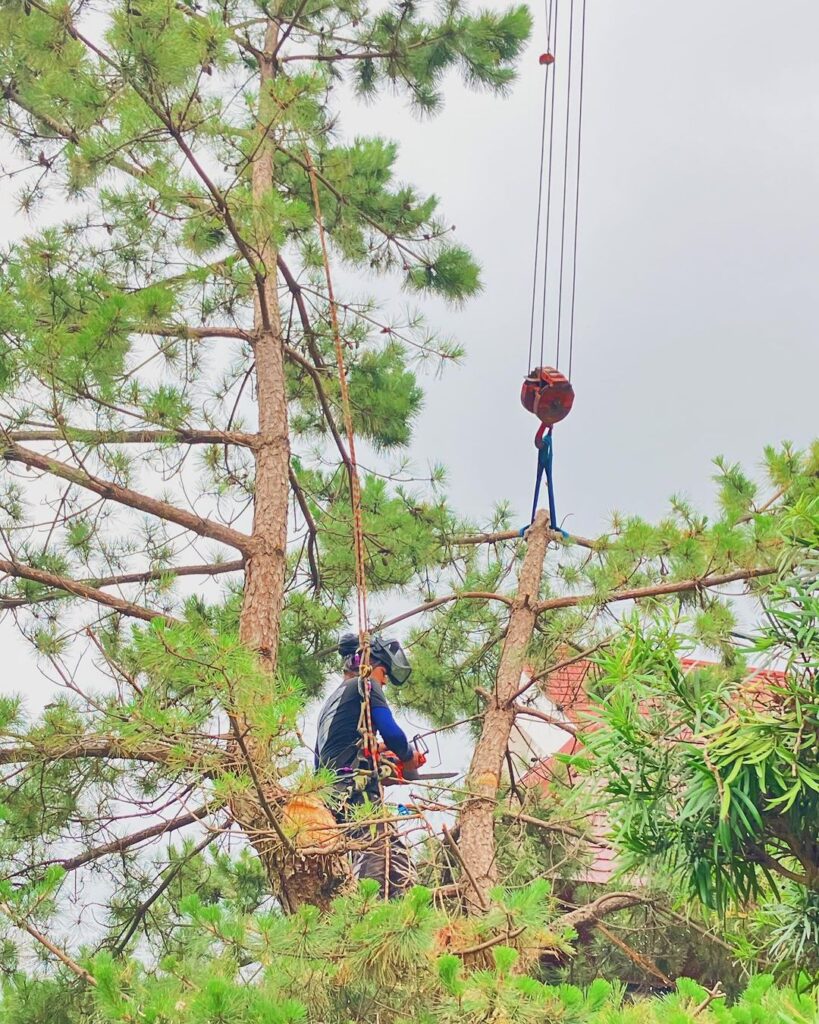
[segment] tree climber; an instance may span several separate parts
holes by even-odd
[[[336,776],[335,788],[339,801],[336,811],[337,821],[348,821],[357,806],[380,807],[382,789],[378,771],[379,753],[391,752],[401,761],[406,772],[412,772],[425,762],[423,755],[413,750],[405,734],[395,721],[383,691],[388,681],[399,687],[410,677],[411,668],[400,643],[375,635],[370,642],[370,673],[366,678],[361,675],[361,659],[358,636],[346,634],[339,639],[338,650],[343,659],[343,680],[326,701],[319,714],[314,766],[332,769]],[[411,865],[406,846],[389,823],[379,823],[374,826],[365,825],[348,833],[355,840],[372,839],[370,847],[357,856],[355,865],[358,878],[374,878],[388,894],[400,895],[411,883]],[[368,749],[376,732],[382,738],[375,751]]]

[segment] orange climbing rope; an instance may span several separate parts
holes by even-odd
[[[349,471],[353,525],[357,599],[357,620],[363,665],[369,669],[369,629],[363,529],[362,521],[360,488],[348,382],[332,281],[315,168],[309,149],[305,147],[306,162],[308,167],[326,280],[330,316],[339,378],[341,401],[349,451]]]
[[[353,526],[359,645],[361,656],[359,671],[362,681],[362,727],[364,753],[372,760],[380,791],[382,790],[379,768],[378,745],[372,718],[368,678],[371,670],[364,539],[360,489],[353,422],[343,347],[341,338],[320,201],[316,171],[309,148],[305,146],[305,156],[309,174],[326,280],[330,316],[339,380],[341,401],[349,451],[349,472]]]

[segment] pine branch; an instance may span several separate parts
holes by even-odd
[[[198,327],[182,324],[157,328],[153,327],[145,332],[158,337],[178,338],[182,340],[191,339],[226,338],[244,340],[249,342],[253,341],[253,332],[242,328],[231,326],[214,326]]]
[[[0,559],[0,570],[13,577],[25,579],[62,591],[70,595],[82,598],[113,609],[121,614],[148,622],[159,619],[171,625],[178,624],[180,620],[174,617],[125,600],[81,582],[14,561]]]
[[[734,582],[745,581],[771,575],[777,572],[776,567],[760,567],[758,568],[737,570],[729,573],[709,575],[697,578],[612,592],[606,597],[602,598],[594,594],[586,594],[553,598],[542,601],[537,605],[538,613],[575,606],[586,603],[596,603],[604,606],[615,602],[663,596],[693,591],[705,590]]]
[[[317,525],[308,505],[306,497],[291,466],[289,470],[290,484],[297,501],[308,530],[307,551],[314,591],[317,595],[321,587],[321,580],[317,555],[317,542],[318,530]]]
[[[75,739],[56,736],[45,738],[36,743],[26,739],[21,746],[0,746],[0,764],[19,765],[43,761],[51,763],[62,760],[103,759],[143,762],[178,767],[180,760],[179,744],[139,740],[137,745],[133,740],[111,736],[91,737]],[[202,768],[203,763],[217,759],[226,768],[230,767],[224,752],[210,745],[206,750],[194,750],[186,765],[209,778],[214,776],[216,769]]]
[[[79,854],[73,857],[60,858],[44,861],[32,866],[38,868],[56,864],[68,873],[111,854],[122,853],[151,839],[169,834],[203,819],[216,812],[220,808],[208,803],[191,812],[168,821],[164,821]]]
[[[200,517],[188,511],[136,491],[99,478],[86,471],[10,442],[3,447],[2,455],[7,461],[16,462],[66,480],[105,498],[176,524],[201,536],[207,537],[238,549],[246,554],[250,553],[252,541],[250,537],[214,521]]]
[[[240,571],[244,568],[244,560],[237,560],[228,562],[164,568],[142,572],[136,572],[106,577],[85,579],[80,581],[71,581],[94,588],[100,588],[138,583],[145,583],[161,579],[197,575],[211,576]],[[0,609],[8,609],[27,606],[33,604],[66,597],[69,593],[64,589],[47,592],[30,599],[24,598],[0,598]],[[19,563],[13,563],[19,567]]]
[[[493,544],[506,541],[521,539],[521,530],[508,530],[499,532],[457,536],[449,538],[442,538],[442,542],[452,546],[467,546],[489,544]],[[575,545],[594,551],[604,550],[608,542],[607,538],[595,540],[574,535],[565,535],[559,531],[549,531],[550,539],[560,544]]]
[[[0,910],[19,928],[24,930],[68,968],[73,973],[84,981],[93,986],[97,985],[96,979],[84,968],[31,924],[19,916],[4,900],[0,905]]]
[[[209,444],[229,444],[253,448],[257,435],[243,432],[186,429],[172,430],[90,430],[66,426],[63,430],[21,430],[7,431],[4,437],[13,442],[66,442],[80,445],[115,444],[139,444],[176,443],[192,445]]]
[[[81,43],[103,63],[113,70],[134,92],[163,125],[175,142],[210,196],[214,208],[221,217],[239,252],[247,264],[253,276],[264,328],[268,333],[272,328],[265,291],[265,275],[260,269],[258,255],[253,253],[238,228],[226,199],[194,153],[181,130],[173,121],[164,108],[155,103],[151,95],[128,77],[125,69],[99,46],[79,30],[73,20],[66,22],[62,14],[56,15],[49,7],[34,0],[28,0],[30,6],[67,29],[71,36]]]
[[[286,357],[306,371],[311,378],[327,424],[342,460],[348,472],[352,472],[352,464],[344,442],[335,423],[330,403],[322,383],[319,369],[296,350],[285,344],[284,349]]]
[[[431,600],[392,618],[379,623],[378,628],[382,629],[396,624],[409,618],[437,608],[445,604],[462,599],[469,599],[501,602],[511,607],[513,602],[511,598],[500,593],[479,591],[466,591],[443,596]]]
[[[119,956],[123,953],[129,942],[152,905],[160,898],[187,864],[207,848],[218,836],[219,832],[213,832],[208,834],[191,850],[170,868],[162,882],[148,898],[140,904],[134,913],[129,924],[122,934],[113,951],[115,956]]]

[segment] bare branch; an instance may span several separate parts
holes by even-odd
[[[310,509],[305,495],[291,466],[289,470],[290,484],[306,524],[308,532],[307,550],[314,590],[317,594],[321,586],[321,580],[317,556],[317,541],[318,529]]]
[[[593,646],[572,657],[547,668],[532,676],[511,698],[511,702],[517,701],[528,689],[536,683],[546,678],[553,673],[561,670],[586,659],[606,644],[604,641]]]
[[[512,706],[517,715],[521,715],[535,718],[548,724],[559,728],[575,738],[578,734],[578,730],[570,724],[538,709],[517,703],[513,703]],[[488,691],[482,691],[484,694]]]
[[[130,573],[106,577],[86,579],[74,582],[94,588],[100,588],[138,583],[145,583],[166,578],[196,575],[207,575],[211,576],[240,571],[244,568],[244,560],[235,560],[230,562],[174,567]],[[23,597],[15,598],[0,598],[0,609],[10,609],[67,597],[69,592],[64,589],[50,591],[31,599]],[[22,572],[9,573],[22,576]],[[13,563],[18,569],[20,563]]]
[[[313,383],[324,417],[342,460],[348,472],[352,472],[352,464],[344,442],[334,420],[332,409],[321,379],[321,374],[319,369],[295,349],[285,344],[284,349],[287,358],[294,362],[307,372]]]
[[[28,739],[18,746],[0,746],[0,764],[19,765],[46,760],[52,763],[61,760],[102,759],[133,761],[182,767],[179,745],[148,740],[107,736],[71,738],[58,736],[45,738],[38,744]],[[224,752],[213,746],[204,749],[194,750],[187,763],[210,778],[214,771],[201,768],[202,763],[215,758],[227,764]]]
[[[163,821],[142,830],[117,839],[73,857],[48,860],[34,866],[41,867],[56,864],[68,872],[72,871],[111,854],[122,853],[151,839],[171,833],[203,819],[218,810],[218,806],[204,805],[197,809],[169,821]]]
[[[526,814],[509,811],[502,814],[503,819],[513,824],[518,821],[543,830],[562,834],[581,841],[589,845],[605,849],[612,849],[612,845],[603,840],[596,839],[586,836],[581,832],[568,826],[555,824]]]
[[[185,324],[160,327],[153,327],[144,332],[159,337],[179,338],[181,340],[191,339],[226,338],[253,341],[252,331],[232,326],[213,326],[197,327]]]
[[[385,628],[396,624],[409,618],[434,609],[451,602],[463,599],[469,599],[501,602],[511,607],[513,602],[511,598],[499,593],[478,591],[465,591],[440,597],[424,603],[406,612],[380,623],[378,628]]]

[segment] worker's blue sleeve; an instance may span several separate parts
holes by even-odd
[[[371,708],[372,719],[374,728],[380,735],[387,748],[395,753],[403,761],[409,760],[412,756],[412,750],[405,734],[393,717],[389,707],[374,704]]]

